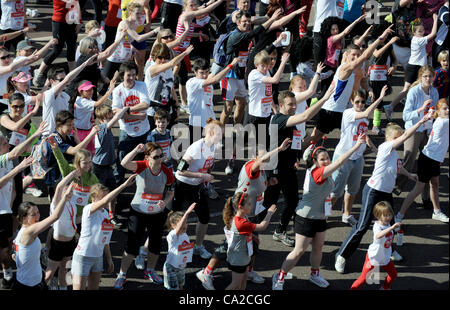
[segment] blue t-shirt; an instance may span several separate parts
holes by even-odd
[[[48,141],[46,146],[48,151],[47,154],[47,159],[48,167],[51,168],[46,175],[46,185],[55,185],[56,181],[61,178],[61,173],[57,162],[52,150],[50,143]],[[74,157],[74,156],[70,155],[66,153],[69,147],[75,147],[76,143],[74,137],[71,135],[67,135],[65,140],[56,130],[55,133],[55,139],[58,144],[58,146],[64,156],[68,162],[72,162]]]
[[[165,163],[168,168],[172,168],[173,166],[170,153],[170,147],[172,143],[173,140],[170,134],[170,130],[166,129],[166,130],[165,134],[160,134],[155,127],[148,135],[147,138],[147,142],[154,142],[161,146],[163,150],[163,152],[167,159]]]
[[[114,137],[111,130],[107,128],[107,123],[103,123],[99,125],[100,129],[95,137],[95,153],[93,159],[93,163],[99,165],[106,166],[113,165],[115,161],[115,152]]]
[[[366,4],[366,0],[345,0],[344,9],[343,19],[351,23],[353,22],[362,15],[362,11],[361,7]]]

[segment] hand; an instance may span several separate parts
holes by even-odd
[[[382,89],[380,94],[380,98],[384,98],[389,88],[387,85],[384,85]]]
[[[401,222],[397,222],[390,227],[394,229],[400,228],[401,224]]]
[[[79,33],[81,29],[82,25],[81,23],[76,25],[76,29],[75,30],[76,34],[80,34]]]
[[[163,200],[159,200],[157,204],[157,205],[160,209],[164,209],[166,206],[166,202]]]
[[[325,65],[321,62],[319,62],[316,69],[316,73],[320,73],[318,74],[323,73],[321,72],[325,69]]]
[[[394,65],[390,67],[389,66],[388,73],[386,73],[390,76],[394,74],[396,70],[396,66]]]
[[[291,141],[292,142],[290,138],[286,138],[279,147],[279,151],[283,151],[287,149],[290,145]]]
[[[215,177],[208,173],[203,173],[202,176],[203,182],[211,182],[214,178]]]
[[[394,32],[394,30],[392,30],[392,29],[394,25],[393,24],[389,26],[383,33],[380,37],[384,38],[384,39],[388,37],[388,36]]]
[[[52,135],[47,138],[47,142],[50,144],[51,148],[55,150],[56,149],[58,148],[58,144],[56,140],[54,135]]]
[[[323,100],[328,100],[334,92],[335,90],[335,84],[333,83],[332,82],[324,96]]]
[[[278,9],[273,13],[272,18],[273,20],[277,20],[282,14],[282,11],[280,7],[279,9]]]
[[[433,13],[433,21],[437,21],[438,19],[438,15],[435,13]]]
[[[145,151],[146,148],[144,144],[140,143],[142,144],[138,144],[135,149],[135,150],[137,153],[141,153]]]
[[[428,110],[432,102],[432,101],[433,100],[429,99],[425,101],[421,108],[418,109],[418,112],[422,112],[422,111],[424,112]]]
[[[366,143],[366,136],[368,136],[364,133],[365,134],[360,134],[358,137],[356,144],[357,145],[361,145]]]
[[[96,54],[92,56],[84,63],[89,66],[90,65],[92,65],[96,63],[97,61],[98,54]]]
[[[282,54],[281,61],[283,63],[287,63],[288,59],[289,61],[290,54],[286,52]]]
[[[196,203],[192,203],[188,208],[186,211],[186,214],[188,214],[192,212],[196,206]]]
[[[409,173],[409,176],[408,177],[412,180],[416,182],[417,182],[419,181],[418,176],[418,175],[413,173]]]
[[[70,201],[72,197],[74,184],[76,183],[72,182],[67,186],[67,187],[65,191],[64,192],[64,197],[66,201]]]
[[[157,33],[163,28],[159,26],[157,27],[154,29],[153,28],[154,33]]]
[[[22,170],[28,167],[32,164],[34,160],[32,156],[30,154],[30,156],[25,158],[24,160],[19,163],[18,167]]]
[[[192,52],[194,48],[194,46],[193,45],[189,45],[189,46],[186,50],[185,52],[188,54]]]
[[[359,17],[355,22],[358,23],[365,19],[366,18],[366,14],[365,13]]]
[[[205,34],[200,34],[200,38],[201,36],[202,40],[207,41],[209,41],[209,36]]]
[[[134,183],[137,176],[137,174],[134,174],[132,175],[126,180],[124,184],[125,184],[125,187],[127,187]]]
[[[372,102],[374,101],[375,96],[373,91],[371,91],[373,90],[369,91],[369,96]]]
[[[400,40],[401,39],[397,36],[394,37],[393,36],[389,42],[390,43],[392,44]]]
[[[53,38],[49,41],[50,45],[57,45],[58,43],[59,42],[57,38]]]
[[[301,165],[299,161],[296,161],[294,165],[294,167],[297,171],[298,170],[302,167],[299,165]]]
[[[71,179],[75,179],[80,180],[81,176],[82,173],[80,169],[75,169],[77,170],[74,170],[70,173],[69,173],[68,177],[69,175]]]
[[[39,126],[37,130],[36,131],[36,135],[37,133],[40,137],[40,135],[47,130],[48,124],[46,121],[42,121]]]
[[[269,212],[273,214],[276,212],[277,208],[275,204],[271,205],[271,206],[268,210],[268,214]]]
[[[269,179],[269,183],[268,181],[269,186],[277,185],[278,183],[278,179],[276,177],[272,177],[270,178]]]
[[[306,11],[307,10],[307,6],[306,5],[302,7],[296,11],[296,14],[300,14]]]
[[[91,132],[94,132],[95,134],[99,132],[101,130],[100,126],[96,125],[92,127]]]
[[[232,61],[231,64],[233,67],[237,65],[239,63],[240,59],[239,57],[235,57]]]

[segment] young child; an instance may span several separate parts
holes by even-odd
[[[373,213],[377,220],[374,224],[373,227],[374,236],[372,244],[369,246],[361,275],[351,286],[351,290],[358,290],[365,284],[368,277],[368,273],[377,266],[382,267],[388,274],[380,290],[389,290],[393,282],[397,276],[396,268],[391,258],[392,249],[391,245],[394,238],[394,229],[400,228],[401,224],[398,222],[391,226],[390,223],[394,215],[392,208],[389,202],[385,201],[381,201],[374,206]]]
[[[164,286],[169,290],[182,290],[185,283],[185,268],[187,263],[192,261],[192,257],[194,244],[190,242],[189,238],[186,232],[187,230],[187,219],[190,213],[194,210],[196,203],[192,203],[185,213],[178,211],[174,212],[172,211],[168,214],[167,225],[170,231],[166,238],[168,243],[168,254],[163,268],[164,276]]]
[[[387,116],[388,115],[393,112],[395,107],[406,95],[412,83],[416,81],[418,74],[420,68],[428,64],[428,61],[426,47],[428,43],[437,35],[437,27],[438,17],[434,12],[433,17],[434,21],[432,31],[425,37],[425,29],[419,18],[412,22],[412,28],[413,36],[411,42],[411,53],[406,70],[406,75],[403,89],[391,103],[390,105],[385,105],[384,108]]]
[[[252,212],[252,205],[251,200],[245,192],[238,192],[233,197],[228,199],[223,211],[223,217],[226,227],[224,229],[228,244],[227,257],[228,268],[232,271],[232,282],[226,288],[226,290],[245,290],[248,276],[248,268],[251,262],[251,258],[253,254],[253,231],[264,231],[269,224],[272,216],[277,210],[276,205],[272,205],[268,210],[264,220],[259,224],[251,223],[246,216]]]
[[[449,89],[449,77],[448,73],[449,67],[449,52],[448,50],[444,50],[439,53],[438,58],[438,62],[439,62],[441,66],[440,67],[436,69],[434,78],[433,82],[433,86],[437,89],[439,94],[439,98],[448,98],[449,96],[448,87]]]
[[[186,84],[187,96],[187,103],[190,113],[189,119],[190,137],[191,144],[192,143],[202,138],[202,128],[206,127],[206,122],[209,118],[216,119],[214,111],[213,94],[214,89],[213,85],[220,82],[226,75],[238,62],[240,58],[235,58],[230,65],[226,66],[222,71],[214,75],[210,75],[210,69],[209,62],[202,58],[200,58],[194,61],[193,68],[195,76],[188,80]]]
[[[170,116],[167,111],[162,109],[157,109],[153,117],[156,127],[149,133],[147,138],[147,142],[154,142],[158,144],[162,147],[163,151],[165,157],[164,162],[168,168],[173,168],[172,157],[171,159],[170,149],[173,139],[170,133],[170,131],[167,127],[170,121]]]
[[[105,186],[112,192],[117,186],[114,176],[113,170],[113,166],[115,162],[115,148],[114,137],[111,128],[129,109],[129,107],[122,108],[118,113],[114,114],[111,107],[106,105],[101,105],[95,109],[95,115],[99,122],[99,130],[95,136],[94,142],[95,150],[92,160],[93,166],[93,171],[100,183]],[[119,227],[120,225],[115,214],[115,201],[113,200],[109,206],[109,214],[111,222]]]
[[[417,196],[424,191],[426,183],[430,183],[430,196],[433,206],[434,211],[432,217],[435,220],[447,223],[449,222],[448,216],[441,211],[439,197],[439,186],[440,166],[443,162],[449,145],[449,108],[448,99],[441,98],[437,103],[436,110],[433,116],[435,120],[433,124],[432,131],[429,137],[428,142],[421,152],[417,161],[417,168],[418,180],[403,202],[400,210],[395,217],[395,221],[398,222],[402,220],[406,212]]]
[[[90,81],[84,80],[80,82],[76,93],[73,97],[69,109],[72,109],[72,103],[75,119],[75,126],[78,137],[82,142],[89,133],[95,124],[94,115],[94,109],[104,104],[112,93],[115,87],[115,84],[119,77],[119,73],[117,71],[110,83],[108,91],[98,101],[92,100],[95,86]],[[89,150],[94,156],[95,150],[94,142],[91,140],[85,149]]]

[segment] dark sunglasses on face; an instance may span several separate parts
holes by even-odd
[[[26,106],[23,104],[21,105],[11,105],[11,108],[14,109],[22,109]]]
[[[156,58],[161,59],[170,59],[170,57],[168,56],[159,56]]]
[[[165,35],[167,36],[162,36],[161,39],[167,39],[165,40],[170,39],[172,38],[173,40],[174,36],[172,35]]]
[[[162,159],[164,156],[164,154],[160,154],[162,155],[156,155],[151,158],[154,160]]]
[[[7,54],[9,55],[7,55],[0,57],[1,60],[5,60],[11,57],[11,55]]]

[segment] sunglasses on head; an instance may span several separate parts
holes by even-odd
[[[9,55],[7,55],[0,57],[1,60],[5,60],[11,57],[11,55],[7,54]]]

